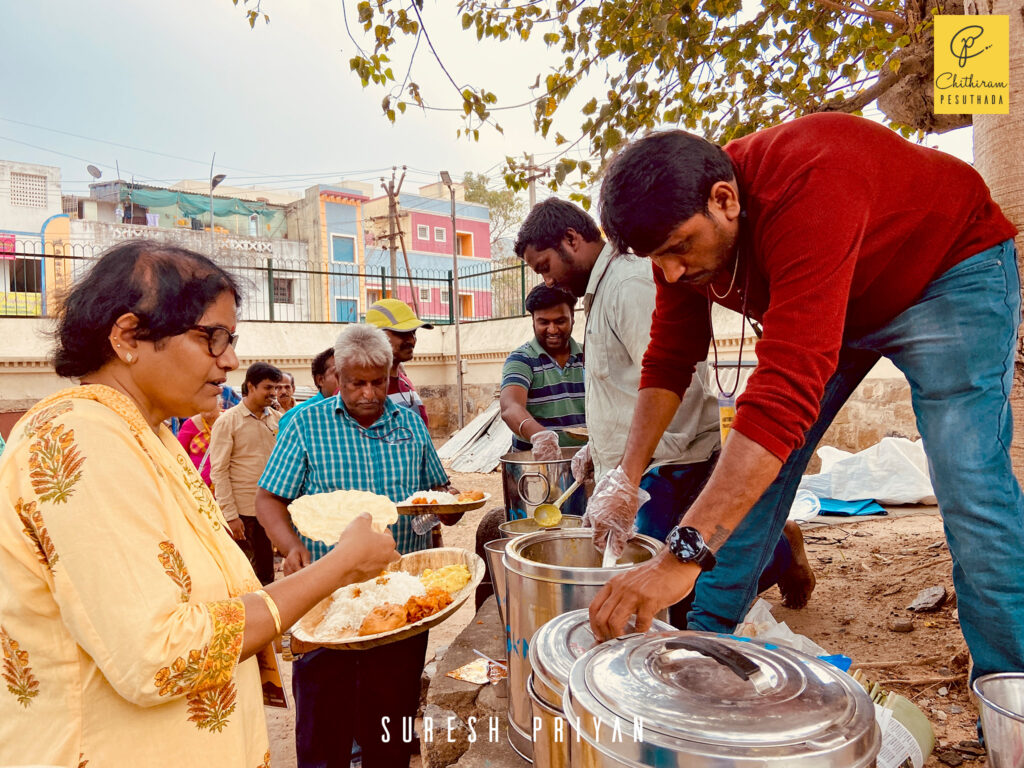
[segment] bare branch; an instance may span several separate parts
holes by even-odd
[[[863,6],[863,9],[854,8],[832,0],[814,0],[819,4],[837,11],[866,17],[882,23],[897,27],[902,30],[906,28],[906,20],[898,14],[886,11],[879,11],[871,9],[869,6]],[[858,5],[864,5],[859,2]]]
[[[879,75],[877,81],[870,87],[850,98],[839,102],[829,102],[824,104],[816,111],[823,112],[853,112],[865,107],[891,88],[902,79],[909,76],[919,74],[926,70],[925,62],[919,56],[910,56],[900,61],[901,65],[898,72],[893,72],[889,67],[884,67],[884,72]]]

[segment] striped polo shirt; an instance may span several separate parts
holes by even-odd
[[[582,347],[570,336],[570,356],[564,367],[560,367],[534,337],[511,353],[504,363],[501,386],[519,386],[527,390],[527,410],[541,425],[558,430],[560,445],[574,446],[582,444],[559,430],[569,427],[585,425],[584,363]],[[513,451],[530,450],[531,444],[513,435]]]
[[[448,484],[448,477],[437,455],[423,421],[417,412],[386,401],[382,415],[370,427],[363,427],[348,414],[339,394],[300,410],[279,434],[277,442],[259,482],[260,487],[278,496],[291,500],[303,495],[346,490],[359,490],[380,494],[398,503],[415,492]],[[401,514],[398,521],[390,527],[399,551],[403,554],[430,548],[431,534],[418,535],[411,529],[411,516]],[[299,535],[314,561],[328,552],[328,545]]]

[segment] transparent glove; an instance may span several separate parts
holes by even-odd
[[[536,461],[551,461],[561,459],[561,452],[558,441],[558,436],[553,430],[543,430],[534,434],[532,438],[532,458]]]
[[[574,480],[579,481],[581,484],[593,479],[594,473],[594,466],[590,451],[590,445],[588,442],[576,452],[571,461],[571,470]]]
[[[609,544],[616,557],[620,556],[628,540],[635,531],[635,520],[639,507],[650,499],[650,495],[630,481],[621,467],[617,467],[602,477],[588,503],[584,523],[594,528],[594,545],[601,552]]]

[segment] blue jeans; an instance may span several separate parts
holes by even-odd
[[[844,342],[836,371],[825,387],[819,417],[806,433],[803,446],[793,452],[772,484],[718,554],[720,566],[698,580],[692,624],[711,631],[728,631],[742,616],[729,608],[752,601],[758,584],[750,573],[759,573],[770,558],[807,463],[834,416],[881,355],[890,359],[906,376],[951,554],[961,627],[974,661],[973,675],[1024,670],[1024,502],[1011,466],[1012,419],[1009,405],[1020,311],[1020,283],[1013,241],[1007,241],[967,259],[933,280],[916,303],[879,330]]]
[[[637,528],[640,533],[664,541],[701,492],[717,461],[719,455],[717,451],[708,461],[686,464],[663,465],[650,470],[642,478],[640,486],[649,493],[651,498],[639,509],[636,520]],[[756,595],[777,583],[782,575],[789,570],[793,562],[792,550],[787,539],[780,534],[769,563],[759,572]],[[687,616],[693,609],[694,592],[670,608],[670,622],[675,626],[682,629],[698,627],[689,626]],[[739,612],[741,616],[749,609],[748,605],[731,607],[731,613]],[[708,574],[703,574],[700,579],[708,578]]]

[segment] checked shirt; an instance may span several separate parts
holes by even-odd
[[[381,418],[365,429],[348,414],[339,394],[298,411],[280,433],[273,452],[259,481],[260,487],[287,500],[304,495],[345,490],[359,490],[380,494],[398,503],[415,492],[447,484],[448,480],[422,419],[415,411],[398,407],[387,400]],[[431,534],[418,535],[411,529],[411,516],[401,515],[391,529],[400,553],[404,554],[430,548]],[[331,547],[299,535],[314,561],[325,555]]]

